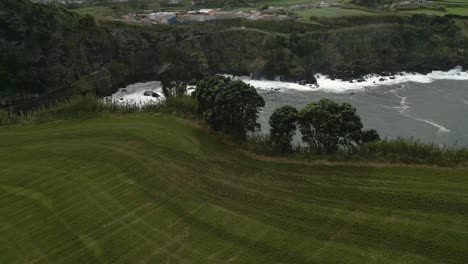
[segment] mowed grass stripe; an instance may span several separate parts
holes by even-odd
[[[135,116],[105,117],[85,120],[0,128],[0,216],[2,243],[0,247],[0,263],[181,263],[276,263],[464,263],[468,256],[468,175],[466,170],[449,169],[398,167],[309,166],[256,160],[248,157],[234,147],[223,144],[216,136],[169,117],[139,115]]]

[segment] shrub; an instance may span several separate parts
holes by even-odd
[[[361,143],[367,143],[380,141],[380,137],[377,131],[373,129],[369,130],[363,130],[362,132],[361,139]]]

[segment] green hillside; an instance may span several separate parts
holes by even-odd
[[[0,263],[302,263],[466,263],[468,252],[468,173],[464,170],[413,167],[373,167],[287,164],[250,158],[235,148],[225,144],[216,136],[184,121],[168,117],[144,115],[131,116],[127,115],[100,118],[0,128]]]

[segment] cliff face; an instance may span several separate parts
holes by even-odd
[[[11,104],[15,105],[43,99],[47,101],[71,95],[70,85],[81,78],[81,76],[99,71],[107,66],[112,59],[114,47],[113,41],[105,30],[97,26],[91,17],[82,17],[70,12],[50,6],[30,4],[24,1],[16,1],[4,0],[0,4],[0,46],[2,51],[0,55],[0,93],[1,97],[0,104],[7,105]]]
[[[270,78],[282,75],[284,79],[313,81],[313,74],[319,72],[340,77],[354,77],[369,73],[408,71],[426,72],[435,69],[448,69],[458,65],[468,66],[468,53],[466,36],[452,19],[426,16],[340,19],[317,21],[320,26],[303,24],[271,23],[266,24],[242,21],[233,21],[172,27],[166,26],[151,27],[126,25],[118,23],[103,23],[99,25],[90,17],[83,17],[56,7],[29,3],[23,0],[1,0],[0,5],[0,107],[30,108],[49,103],[57,99],[77,94],[93,93],[104,95],[112,93],[117,87],[139,81],[169,79],[190,80],[217,73],[228,73]]]

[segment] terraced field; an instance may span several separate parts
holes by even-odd
[[[169,117],[140,115],[107,117],[78,121],[67,121],[0,129],[0,263],[305,263],[466,263],[468,256],[468,174],[466,170],[398,167],[320,166],[291,164],[257,160],[243,155],[239,150],[224,144],[215,136],[189,124]]]

